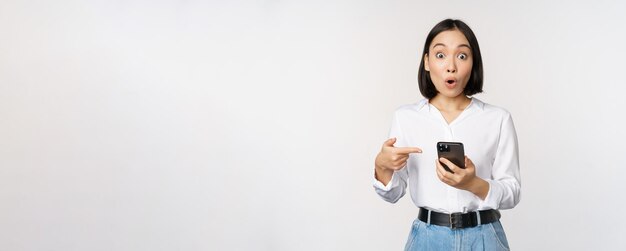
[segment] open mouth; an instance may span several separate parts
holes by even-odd
[[[453,77],[448,77],[447,79],[446,77],[444,84],[445,82],[445,86],[449,89],[454,89],[456,87],[456,83],[457,83],[455,78]]]

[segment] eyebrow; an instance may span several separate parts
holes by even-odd
[[[437,46],[442,46],[446,47],[446,45],[442,43],[438,43],[434,45],[433,48],[435,48]],[[466,47],[470,49],[472,48],[468,45],[466,44],[461,44],[457,47]]]

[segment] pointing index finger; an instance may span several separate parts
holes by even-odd
[[[422,150],[420,148],[414,147],[397,147],[396,150],[397,153],[402,154],[418,153],[422,153]]]

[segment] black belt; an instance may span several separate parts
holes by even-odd
[[[449,227],[453,229],[457,229],[475,227],[482,224],[486,224],[498,221],[500,218],[500,211],[492,209],[488,210],[478,211],[478,214],[480,214],[480,224],[478,221],[477,212],[463,213],[457,213],[449,214],[441,213],[430,210],[424,208],[420,208],[418,219],[423,222],[428,223],[429,210],[430,212],[430,224]]]

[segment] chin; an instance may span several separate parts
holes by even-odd
[[[448,98],[454,98],[464,94],[462,90],[461,91],[455,90],[445,90],[442,92],[443,91],[438,91],[439,94]]]

